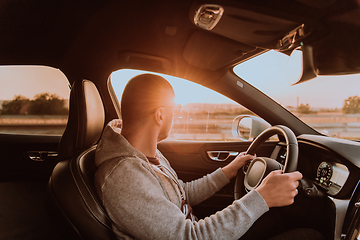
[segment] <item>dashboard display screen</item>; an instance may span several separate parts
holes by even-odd
[[[316,180],[318,184],[327,190],[330,195],[336,195],[341,189],[344,185],[349,175],[349,171],[346,166],[338,163],[333,163],[325,161],[318,166]]]

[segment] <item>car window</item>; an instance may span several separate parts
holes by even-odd
[[[0,133],[29,134],[54,135],[62,135],[67,122],[68,112],[68,100],[70,92],[68,80],[60,70],[49,67],[41,66],[0,66],[0,79],[1,83],[0,94]]]
[[[360,74],[325,76],[319,76],[309,81],[294,85],[288,83],[288,70],[287,66],[290,60],[288,56],[282,53],[274,51],[270,51],[238,65],[234,68],[234,72],[240,77],[276,101],[304,122],[319,132],[328,136],[360,141],[360,95],[359,91],[360,87]]]
[[[212,90],[192,82],[182,79],[165,75],[161,75],[170,82],[174,89],[175,93],[175,102],[182,105],[180,113],[174,116],[173,126],[168,139],[175,140],[187,140],[210,141],[229,141],[238,140],[232,134],[231,130],[233,119],[237,116],[243,114],[248,114],[253,115],[253,113],[239,104],[220,94]],[[128,80],[137,75],[146,72],[131,70],[119,70],[111,74],[111,84],[118,99],[120,100],[122,95],[123,90]]]

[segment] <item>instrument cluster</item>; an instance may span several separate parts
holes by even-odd
[[[325,189],[329,195],[335,195],[340,192],[340,191],[344,185],[349,175],[349,171],[347,167],[344,165],[339,163],[324,161],[319,164],[319,165],[317,169],[316,176],[316,183],[321,187]]]

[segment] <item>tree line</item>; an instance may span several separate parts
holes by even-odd
[[[66,101],[55,94],[45,93],[41,93],[34,96],[34,99],[30,99],[25,97],[21,95],[16,95],[12,100],[2,102],[2,108],[0,111],[0,115],[67,115],[69,111],[65,105]]]
[[[343,106],[341,110],[344,114],[355,114],[360,113],[360,97],[358,96],[352,96],[344,100]],[[313,111],[311,111],[311,108],[309,104],[299,104],[301,105],[297,107],[297,112],[301,114],[307,114],[316,113]]]
[[[342,111],[346,114],[353,114],[360,113],[360,97],[358,96],[352,96],[345,100],[344,105],[342,109]]]
[[[45,93],[41,93],[34,96],[34,99],[30,99],[20,95],[16,95],[12,100],[2,102],[2,109],[0,109],[0,115],[67,115],[69,111],[65,105],[66,101],[55,94]],[[343,108],[341,109],[344,114],[355,114],[360,113],[360,96],[352,96],[347,99],[344,102]],[[306,114],[315,113],[309,108],[311,108],[309,104],[301,104],[297,108],[297,112],[302,114]]]

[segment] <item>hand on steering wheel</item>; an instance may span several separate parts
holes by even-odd
[[[282,170],[277,170],[269,173],[269,175],[265,177],[260,185],[256,189],[266,202],[269,208],[272,207],[280,207],[290,205],[294,203],[294,199],[298,192],[297,188],[299,184],[299,181],[302,177],[302,173],[295,171],[296,172],[287,173],[283,174]]]

